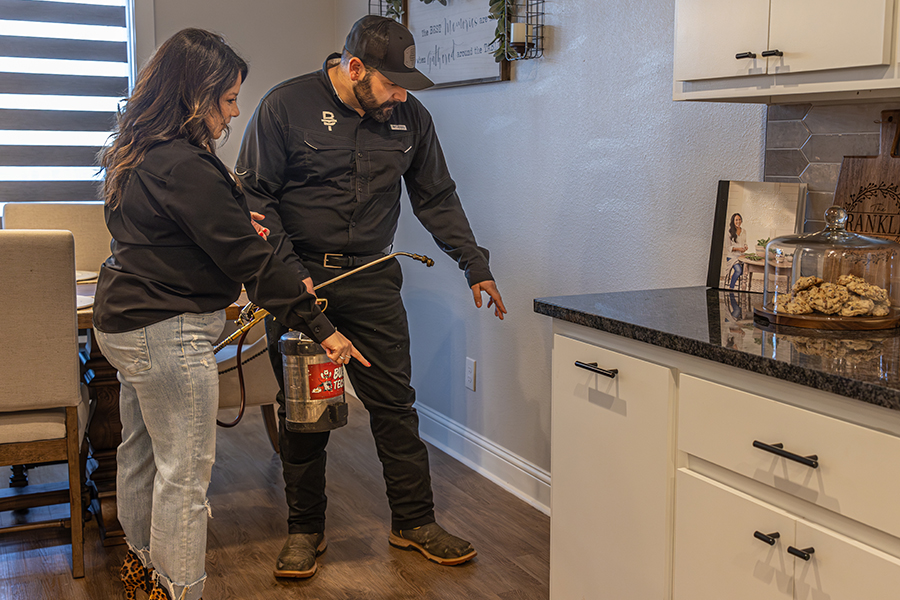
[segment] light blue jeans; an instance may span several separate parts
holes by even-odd
[[[130,546],[146,566],[155,568],[160,584],[168,590],[171,599],[196,600],[201,597],[205,577],[205,559],[209,506],[206,496],[215,457],[215,422],[218,406],[218,373],[212,346],[221,334],[225,320],[224,311],[202,314],[186,313],[134,331],[109,334],[95,331],[102,353],[117,370],[120,383],[120,415],[122,426],[122,442],[117,451],[117,497],[118,517]]]

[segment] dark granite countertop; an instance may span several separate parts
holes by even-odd
[[[753,308],[762,304],[762,293],[714,290],[703,287],[690,287],[653,290],[589,294],[534,299],[535,312],[657,346],[900,411],[900,329],[869,331],[828,331],[781,327],[774,331],[754,323]]]

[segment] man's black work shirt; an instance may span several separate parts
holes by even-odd
[[[493,278],[488,267],[487,250],[478,247],[451,178],[429,113],[413,95],[394,109],[390,120],[382,124],[344,104],[334,90],[326,69],[341,55],[331,54],[321,70],[289,80],[268,91],[246,129],[236,169],[253,209],[266,214],[263,224],[271,230],[270,239],[285,262],[294,266],[305,278],[308,274],[294,252],[335,253],[370,256],[391,246],[400,214],[401,177],[405,180],[413,212],[443,250],[464,270],[470,286]]]

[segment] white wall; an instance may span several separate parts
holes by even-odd
[[[340,12],[333,3],[319,0],[295,0],[288,2],[273,0],[153,0],[155,20],[155,40],[157,46],[181,29],[188,27],[199,27],[220,33],[237,52],[250,64],[248,79],[242,87],[238,102],[242,114],[231,121],[231,138],[217,150],[226,165],[233,166],[238,153],[243,132],[261,97],[270,89],[282,81],[320,68],[328,54],[342,49],[343,40],[335,41],[335,18]]]
[[[532,311],[535,297],[696,285],[704,285],[717,181],[762,179],[765,108],[753,105],[675,103],[671,101],[674,0],[651,0],[637,4],[623,0],[551,0],[546,3],[546,47],[543,59],[514,63],[512,81],[416,93],[431,112],[462,199],[480,244],[491,250],[491,265],[510,314],[502,323],[484,309],[476,311],[462,273],[436,247],[406,206],[394,249],[428,254],[438,260],[433,269],[405,261],[405,299],[410,318],[414,372],[424,435],[542,508],[550,502],[545,478],[550,466],[550,384],[551,320]],[[156,40],[161,41],[182,27],[192,25],[219,30],[251,63],[251,74],[239,100],[244,114],[233,122],[233,138],[220,152],[227,163],[233,163],[243,128],[264,91],[283,79],[318,68],[329,51],[339,51],[350,25],[367,11],[367,0],[277,2],[273,0],[155,0]],[[477,359],[477,392],[464,388],[465,357]]]
[[[532,312],[535,297],[698,285],[704,285],[718,179],[762,180],[765,108],[759,106],[681,103],[671,101],[674,0],[654,0],[637,4],[623,0],[553,0],[546,3],[547,44],[543,59],[515,62],[511,82],[417,92],[433,115],[442,144],[478,241],[491,251],[491,266],[510,313],[502,323],[485,310],[476,310],[461,273],[443,256],[432,270],[405,263],[405,295],[413,334],[414,378],[420,404],[459,424],[475,442],[459,442],[459,453],[477,463],[484,454],[475,448],[480,435],[540,470],[550,468],[550,409],[551,319]],[[407,209],[394,248],[435,254],[435,245]],[[465,357],[477,360],[477,392],[464,388]]]

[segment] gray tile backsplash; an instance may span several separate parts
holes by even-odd
[[[843,156],[870,156],[879,154],[880,138],[880,117],[882,111],[900,109],[900,103],[888,104],[864,104],[817,106],[802,104],[769,106],[767,113],[765,168],[765,180],[772,182],[804,182],[808,184],[807,210],[804,231],[815,231],[824,228],[823,213],[832,203]]]

